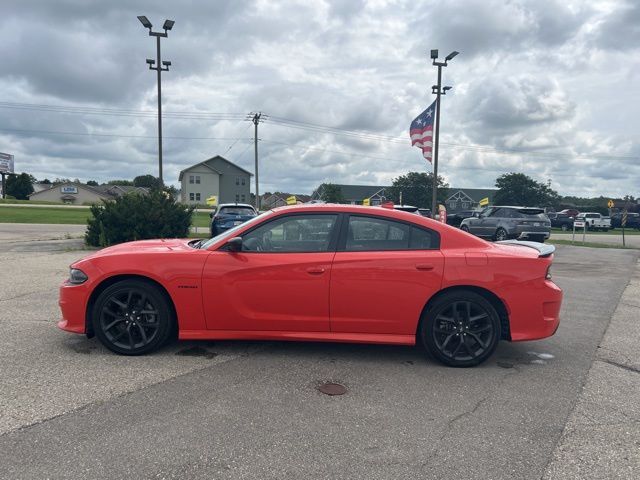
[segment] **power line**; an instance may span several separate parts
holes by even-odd
[[[0,131],[4,131],[22,133],[34,133],[48,135],[58,135],[85,136],[128,138],[157,139],[157,136],[147,135],[137,135],[115,134],[84,132],[69,132],[40,130],[28,130],[18,129],[0,128]],[[243,137],[197,137],[175,136],[165,136],[163,138],[183,140],[211,140],[222,141],[248,139]]]

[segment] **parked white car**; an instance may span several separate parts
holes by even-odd
[[[575,221],[578,222],[584,221],[586,223],[587,229],[592,230],[599,231],[597,230],[607,231],[612,228],[611,223],[610,217],[604,216],[599,213],[593,212],[582,212],[576,216]]]

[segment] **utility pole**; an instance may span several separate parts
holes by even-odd
[[[258,212],[260,211],[259,181],[258,155],[258,125],[262,116],[261,112],[259,112],[254,114],[252,120],[254,124],[254,139],[255,161],[255,205]]]
[[[432,195],[432,217],[436,219],[438,205],[437,204],[438,167],[439,141],[440,114],[441,100],[441,95],[446,95],[446,92],[453,87],[448,86],[442,87],[442,67],[446,67],[449,61],[453,59],[460,52],[454,51],[446,56],[444,62],[438,62],[438,49],[433,49],[431,53],[432,64],[438,68],[437,85],[432,85],[432,93],[436,95],[436,121],[435,132],[434,153],[433,162],[434,168],[433,172]]]
[[[155,36],[157,45],[157,56],[156,60],[146,58],[146,62],[149,66],[149,70],[157,70],[157,87],[158,117],[158,150],[159,172],[159,179],[161,184],[164,184],[163,179],[162,141],[162,118],[161,95],[161,71],[169,71],[170,61],[161,61],[161,48],[160,41],[161,37],[168,37],[168,31],[171,30],[175,22],[172,20],[165,20],[163,26],[164,32],[152,32],[152,25],[146,16],[137,16],[139,20],[145,28],[148,28],[150,36]]]

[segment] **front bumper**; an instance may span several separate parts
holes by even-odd
[[[62,314],[62,318],[57,325],[60,329],[74,333],[82,334],[86,333],[86,304],[88,296],[88,289],[85,284],[77,285],[73,285],[65,282],[60,286],[59,295],[59,305]]]

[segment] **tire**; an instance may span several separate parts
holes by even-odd
[[[461,224],[460,229],[465,232],[470,233],[469,230],[469,229],[467,225],[462,225]]]
[[[103,345],[113,352],[125,355],[141,355],[154,351],[167,342],[176,324],[171,306],[165,294],[156,286],[148,281],[131,279],[118,282],[108,287],[98,296],[91,313],[91,320],[95,334]]]
[[[566,232],[569,229],[567,224],[562,224],[561,229],[561,230]]]
[[[501,241],[506,240],[508,239],[508,235],[506,230],[505,229],[500,227],[496,231],[494,235],[494,236],[495,241]]]
[[[465,290],[458,290],[447,293],[436,299],[424,313],[420,323],[419,333],[420,339],[427,352],[438,361],[448,366],[455,367],[471,367],[484,362],[493,354],[501,337],[501,326],[499,316],[492,304],[484,297],[474,292]]]
[[[545,236],[543,235],[532,235],[530,239],[532,241],[540,243],[544,243],[545,241]]]

